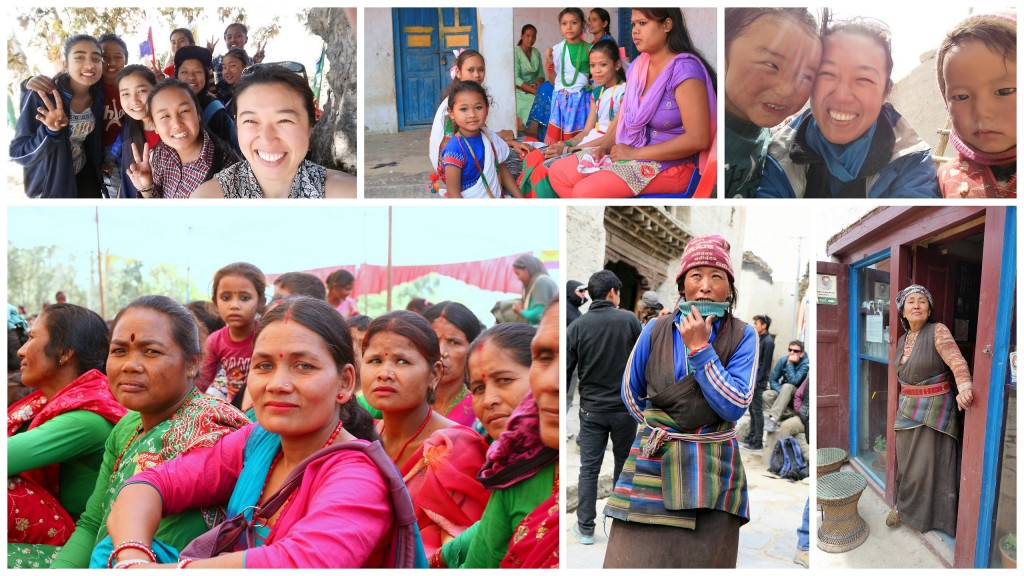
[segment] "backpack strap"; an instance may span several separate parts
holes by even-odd
[[[219,111],[225,109],[224,105],[220,100],[214,99],[203,110],[202,120],[203,124],[208,124],[214,115]]]

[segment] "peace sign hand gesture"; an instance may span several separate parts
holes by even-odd
[[[132,143],[132,151],[134,162],[127,170],[127,174],[135,187],[145,197],[150,198],[153,188],[152,171],[149,159],[150,153],[148,142],[145,142],[141,155],[136,143]]]
[[[207,49],[209,49],[211,53],[212,54],[216,46],[219,42],[219,38],[215,36],[208,41],[206,45]]]
[[[257,44],[257,49],[252,58],[255,63],[262,63],[265,57],[264,49],[267,41]]]
[[[63,104],[58,90],[52,90],[53,99],[52,104],[46,92],[37,90],[36,92],[44,106],[37,108],[36,120],[43,124],[52,132],[58,132],[69,125],[68,118],[64,112],[63,108]]]

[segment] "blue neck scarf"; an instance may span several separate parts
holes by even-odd
[[[830,174],[845,183],[857,179],[863,164],[867,157],[876,128],[878,120],[873,123],[866,133],[852,142],[845,145],[834,144],[825,139],[816,121],[812,116],[806,132],[806,140],[809,147],[823,158]]]

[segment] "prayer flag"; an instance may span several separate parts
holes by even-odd
[[[326,58],[326,43],[323,42],[321,54],[316,65],[316,70],[313,78],[314,106],[315,109],[320,109],[319,102],[323,74]]]

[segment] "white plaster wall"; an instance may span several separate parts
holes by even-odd
[[[592,274],[604,269],[604,264],[607,236],[604,226],[604,208],[599,206],[569,206],[566,210],[566,236],[567,240],[565,280],[575,280],[586,284]],[[588,305],[581,307],[581,311],[587,311]]]
[[[512,20],[513,8],[482,8],[477,10],[479,50],[485,57],[486,75],[484,84],[492,101],[492,105],[488,114],[487,126],[494,130],[515,129],[514,53],[512,48],[518,40],[518,34],[514,35],[509,25]]]
[[[392,13],[391,9],[365,8],[365,30],[374,32],[364,34],[363,79],[361,87],[365,131],[372,133],[398,133],[398,120],[397,116]]]
[[[700,50],[707,60],[717,72],[719,68],[717,61],[717,8],[682,8],[687,27],[694,45]]]
[[[919,135],[923,139],[931,146],[934,152],[939,140],[938,131],[946,127],[948,115],[937,85],[935,51],[931,51],[921,56],[921,63],[906,76],[897,82],[890,93],[889,100],[898,112],[902,114]],[[949,157],[956,155],[952,145],[947,145],[942,155]]]

